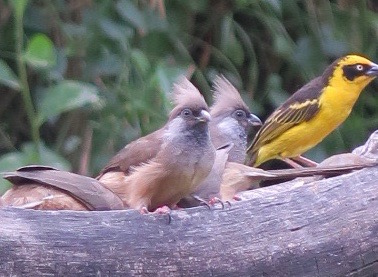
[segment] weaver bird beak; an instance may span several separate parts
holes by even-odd
[[[202,110],[200,113],[200,115],[196,118],[201,122],[209,122],[211,119],[211,115],[206,110]]]
[[[366,73],[366,75],[371,76],[378,76],[378,65],[374,63],[373,64],[372,62],[371,67]]]
[[[248,118],[248,122],[253,126],[261,126],[262,124],[261,120],[255,115],[251,113]]]

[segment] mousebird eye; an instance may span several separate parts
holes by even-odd
[[[235,113],[234,113],[237,118],[247,117],[246,116],[246,115],[245,111],[241,110],[236,110]]]
[[[187,117],[191,115],[192,115],[192,111],[189,109],[185,109],[180,113],[184,116]]]

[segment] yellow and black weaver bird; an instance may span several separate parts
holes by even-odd
[[[290,158],[312,167],[317,164],[300,156],[300,155],[319,143],[348,117],[361,92],[372,80],[378,76],[378,65],[359,55],[348,55],[338,59],[327,68],[322,75],[309,82],[296,92],[270,115],[262,126],[247,150],[248,156],[246,164],[256,167],[269,160],[277,158],[282,159],[295,167],[296,163],[288,159]]]

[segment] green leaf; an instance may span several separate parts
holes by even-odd
[[[221,48],[222,50],[225,54],[232,62],[238,66],[242,65],[244,61],[244,53],[243,48],[241,44],[236,37],[235,30],[233,25],[233,21],[232,17],[230,17],[226,16],[222,23],[222,27]]]
[[[277,107],[283,103],[289,96],[283,89],[282,86],[283,79],[277,74],[271,74],[268,79],[267,82],[267,86],[266,90],[268,93],[268,99],[269,97],[271,103],[276,107]]]
[[[50,117],[57,116],[64,112],[68,111],[88,105],[99,104],[100,100],[97,87],[91,84],[77,81],[65,80],[56,85],[46,89],[44,96],[40,103],[39,108],[39,117],[38,123],[41,124],[45,121]]]
[[[150,32],[144,36],[141,40],[141,48],[145,55],[153,57],[161,57],[163,52],[164,53],[174,53],[174,47],[168,33],[167,33],[155,31],[154,32]]]
[[[138,9],[131,1],[127,0],[121,0],[123,1],[119,1],[116,5],[117,10],[120,15],[134,27],[142,30],[142,31],[146,30],[147,25],[145,20],[144,15],[141,10]]]
[[[40,154],[41,160],[36,160],[37,154],[35,151],[35,147],[33,143],[27,143],[22,146],[21,152],[19,151],[8,153],[0,157],[0,173],[8,171],[13,171],[23,166],[34,164],[40,164],[57,168],[63,170],[70,170],[71,168],[70,164],[62,157],[47,147],[43,144],[40,145]],[[11,187],[11,184],[7,181],[1,178],[0,179],[0,195],[2,195],[7,189]]]
[[[39,153],[40,153],[41,164],[44,165],[54,167],[59,169],[68,171],[72,169],[69,163],[66,159],[43,144],[41,144]],[[29,143],[25,144],[22,150],[26,154],[31,153],[28,155],[33,155],[35,150],[34,144],[32,143]]]
[[[0,60],[0,83],[9,87],[15,90],[20,90],[20,86],[21,88],[19,81],[17,77],[10,67],[2,60]]]
[[[121,24],[106,18],[104,18],[99,21],[99,25],[106,36],[107,37],[113,39],[117,41],[124,42],[128,39],[132,37],[134,33],[132,29],[128,27]]]
[[[231,36],[229,42],[228,46],[227,44],[227,49],[225,50],[228,57],[233,61],[235,65],[240,66],[243,64],[244,60],[244,54],[243,49],[239,41],[233,36]]]
[[[4,155],[0,157],[0,173],[2,173],[8,171],[12,171],[24,165],[25,165],[25,161],[24,156],[21,152],[12,152]],[[0,177],[0,195],[1,195],[7,190],[11,187],[11,183],[4,179]]]
[[[288,40],[287,36],[278,33],[276,34],[275,34],[273,42],[273,48],[275,52],[279,55],[283,57],[285,57],[293,55],[294,51],[294,48],[292,43]]]
[[[157,65],[155,74],[154,75],[153,79],[157,82],[157,86],[159,90],[163,93],[163,95],[171,93],[172,87],[173,87],[173,83],[177,80],[179,76],[184,75],[187,70],[187,68],[180,67],[167,65],[167,64],[162,62]]]
[[[56,55],[54,46],[52,42],[46,35],[42,34],[35,34],[31,39],[28,44],[24,57],[27,63],[32,66],[38,68],[45,68],[54,66],[56,63]]]
[[[9,2],[12,4],[13,8],[15,11],[15,17],[18,19],[22,18],[26,7],[28,3],[28,0],[13,0]]]
[[[131,60],[136,66],[141,73],[145,74],[149,70],[151,66],[149,61],[145,54],[141,51],[138,49],[133,49],[131,52]]]
[[[0,172],[14,170],[26,164],[27,163],[27,159],[25,157],[22,152],[12,152],[5,154],[0,157]]]

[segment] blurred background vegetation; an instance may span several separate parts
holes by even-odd
[[[264,119],[282,102],[305,83],[321,73],[328,64],[341,55],[352,52],[362,53],[378,62],[378,1],[340,1],[218,0],[187,1],[183,0],[118,0],[110,1],[88,0],[0,0],[0,171],[13,170],[26,164],[43,164],[94,176],[120,148],[132,140],[158,128],[165,122],[169,108],[168,96],[172,83],[181,74],[193,74],[192,79],[211,104],[211,82],[217,74],[225,74],[239,89],[252,111]],[[363,93],[349,119],[321,144],[305,155],[319,161],[329,155],[350,150],[364,142],[378,126],[378,85],[376,81]],[[3,181],[0,185],[0,193],[8,186]]]

